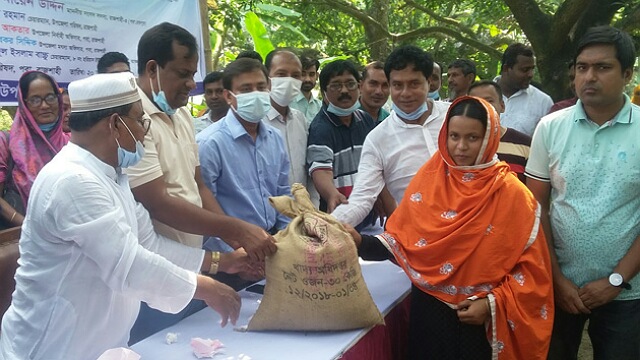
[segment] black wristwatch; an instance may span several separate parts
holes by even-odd
[[[621,274],[613,272],[609,277],[609,282],[612,286],[617,287],[621,287],[627,290],[631,290],[631,285],[627,282],[625,282]]]

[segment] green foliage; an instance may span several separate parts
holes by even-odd
[[[10,115],[8,111],[5,110],[0,108],[0,131],[10,130],[13,120]]]
[[[245,22],[246,28],[252,38],[254,43],[255,49],[263,58],[266,58],[267,54],[275,49],[269,37],[267,31],[262,22],[255,13],[250,11],[245,14]]]

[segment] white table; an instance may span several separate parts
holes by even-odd
[[[225,354],[217,356],[213,359],[221,359],[242,354],[248,355],[254,360],[281,360],[286,359],[325,360],[338,358],[367,333],[370,329],[332,332],[244,332],[234,331],[230,323],[226,328],[219,328],[219,315],[209,308],[205,308],[171,327],[153,335],[131,347],[136,352],[141,355],[141,360],[191,360],[195,358],[189,343],[193,337],[219,339],[225,346]],[[410,281],[402,269],[388,261],[380,262],[361,261],[362,272],[370,292],[381,313],[386,316],[393,307],[405,298],[410,290]],[[251,292],[241,291],[242,307],[237,326],[246,325],[258,306],[258,300],[263,296]],[[165,340],[167,332],[179,333],[178,342],[168,345]]]

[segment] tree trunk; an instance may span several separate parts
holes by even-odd
[[[370,8],[367,10],[367,14],[378,21],[382,28],[388,31],[386,33],[377,26],[364,26],[366,39],[370,47],[370,60],[375,61],[377,60],[384,61],[390,52],[388,33],[389,21],[389,0],[372,0]]]

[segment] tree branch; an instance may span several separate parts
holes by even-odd
[[[426,13],[432,18],[437,21],[441,23],[450,25],[455,27],[466,33],[467,35],[472,36],[474,35],[472,31],[463,25],[458,21],[452,18],[439,15],[430,9],[422,5],[418,4],[412,0],[405,0],[405,3],[408,5]]]
[[[552,50],[560,49],[567,44],[570,38],[576,24],[585,11],[585,8],[589,6],[590,1],[586,0],[565,0],[560,6],[553,17],[553,19],[549,33],[548,44],[548,49]]]
[[[326,0],[315,3],[319,5],[324,4],[330,8],[335,9],[344,13],[362,22],[363,26],[368,27],[376,27],[380,31],[384,32],[388,34],[389,33],[388,29],[383,26],[376,20],[361,10],[349,4],[339,0]]]
[[[535,49],[544,49],[549,36],[548,30],[551,25],[551,16],[541,11],[535,0],[503,0],[511,10],[519,25]]]
[[[400,42],[419,37],[428,36],[432,36],[436,34],[442,34],[452,38],[486,53],[493,58],[500,59],[502,55],[502,53],[494,48],[474,39],[466,37],[456,30],[444,27],[437,26],[435,27],[425,27],[416,29],[400,34],[391,34],[391,37],[394,42]]]

